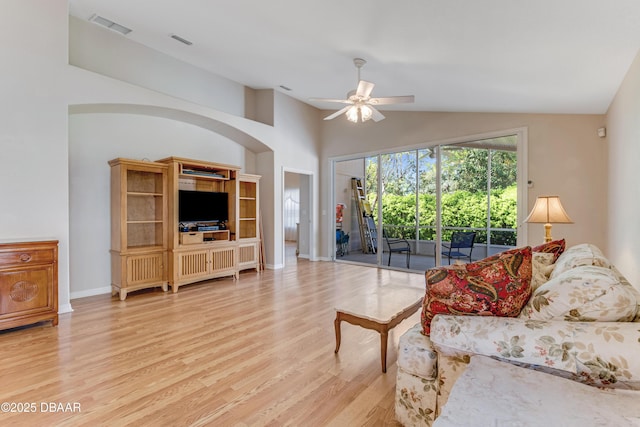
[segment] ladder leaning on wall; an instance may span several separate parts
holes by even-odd
[[[366,198],[361,178],[352,178],[352,188],[356,206],[360,235],[361,245],[363,253],[376,253],[377,247],[377,231],[373,217],[371,207]]]

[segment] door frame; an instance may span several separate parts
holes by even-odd
[[[281,179],[282,184],[281,189],[281,206],[280,206],[282,221],[282,236],[281,247],[283,263],[286,267],[285,244],[285,231],[284,210],[286,173],[291,173],[304,176],[308,181],[306,186],[301,181],[300,190],[300,201],[301,209],[305,206],[308,213],[306,224],[300,226],[300,232],[303,233],[308,243],[308,253],[300,257],[315,260],[316,255],[315,250],[315,242],[313,230],[315,229],[314,204],[313,190],[315,179],[315,175],[313,171],[293,168],[282,166]]]

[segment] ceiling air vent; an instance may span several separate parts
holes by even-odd
[[[192,42],[186,39],[174,34],[173,33],[170,37],[186,45],[190,45],[189,46],[193,44]]]
[[[89,19],[89,21],[103,26],[109,28],[109,29],[120,33],[126,35],[132,31],[132,30],[128,28],[114,22],[108,19],[102,17],[94,13]]]

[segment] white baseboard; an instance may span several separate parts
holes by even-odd
[[[111,286],[96,288],[75,292],[71,292],[70,297],[71,300],[81,298],[98,295],[109,294],[111,293]]]
[[[58,314],[61,314],[73,312],[73,309],[70,303],[66,303],[66,304],[59,305],[58,310]]]
[[[284,265],[282,264],[265,264],[265,268],[268,269],[272,270],[283,269],[284,267]]]

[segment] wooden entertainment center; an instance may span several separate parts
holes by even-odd
[[[119,293],[121,301],[125,299],[128,291],[158,286],[167,291],[170,284],[174,293],[182,285],[224,276],[239,277],[239,272],[246,269],[261,270],[259,222],[259,176],[239,173],[240,167],[176,157],[170,157],[153,162],[118,158],[109,162],[111,167],[112,295]],[[198,192],[217,193],[226,197],[227,211],[220,214],[226,216],[226,220],[203,222],[180,222],[180,192]]]

